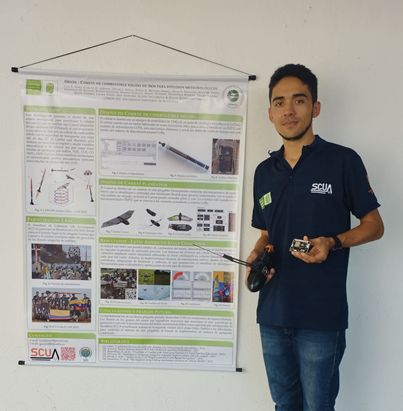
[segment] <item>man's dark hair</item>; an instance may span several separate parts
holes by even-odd
[[[307,86],[311,94],[313,103],[317,102],[318,90],[318,81],[316,76],[308,68],[303,65],[299,64],[287,64],[287,65],[280,67],[275,71],[270,80],[269,87],[269,99],[271,103],[272,92],[274,88],[283,78],[290,77],[296,77],[303,83]]]

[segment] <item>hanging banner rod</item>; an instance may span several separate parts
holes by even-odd
[[[18,67],[12,67],[11,70],[13,72],[18,73],[20,69],[37,64],[45,62],[63,57],[105,45],[111,43],[123,40],[128,38],[133,37],[152,43],[189,56],[226,68],[245,74],[249,76],[249,80],[252,81],[257,79],[257,75],[252,75],[243,71],[209,60],[201,57],[169,46],[164,44],[153,41],[149,39],[133,34],[98,44],[88,47],[67,53],[39,61],[22,66]]]

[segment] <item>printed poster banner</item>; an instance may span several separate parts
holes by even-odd
[[[187,77],[20,70],[24,137],[23,197],[24,201],[25,276],[27,355],[26,364],[172,368],[189,369],[236,370],[238,266],[220,256],[226,254],[238,258],[245,142],[247,95],[247,77]]]

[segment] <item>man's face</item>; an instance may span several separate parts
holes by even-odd
[[[307,132],[312,133],[311,125],[312,119],[317,117],[320,112],[320,102],[312,103],[312,97],[309,91],[308,86],[303,83],[296,77],[285,77],[273,88],[269,111],[269,116],[270,120],[274,125],[277,131],[285,140],[292,141],[298,140],[305,136]]]

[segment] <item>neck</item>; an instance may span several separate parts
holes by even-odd
[[[315,140],[315,136],[311,129],[309,133],[308,131],[301,139],[294,141],[289,141],[283,138],[284,150],[283,156],[285,160],[289,163],[292,168],[295,166],[302,154],[302,150],[303,146],[310,145]]]

